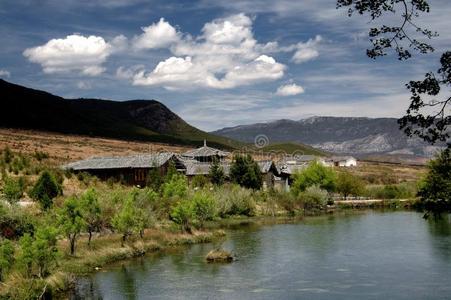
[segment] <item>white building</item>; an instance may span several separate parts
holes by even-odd
[[[357,166],[357,159],[351,156],[333,156],[324,160],[324,164],[327,166],[347,167],[353,167]]]

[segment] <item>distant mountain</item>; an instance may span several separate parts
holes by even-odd
[[[366,118],[344,117],[313,117],[296,121],[285,119],[267,123],[261,123],[225,128],[211,133],[245,142],[253,142],[255,137],[262,134],[266,135],[271,143],[290,142],[303,143],[322,150],[336,153],[357,154],[373,154],[377,153],[410,155],[431,156],[438,150],[438,146],[431,146],[416,138],[407,138],[400,129],[395,118]]]
[[[186,145],[199,145],[203,139],[207,139],[210,145],[230,149],[238,147],[241,143],[222,137],[210,134],[191,126],[161,103],[155,100],[114,101],[95,99],[65,99],[46,92],[32,89],[10,83],[0,79],[0,127],[42,130],[63,133],[107,137],[130,140],[139,140]]]

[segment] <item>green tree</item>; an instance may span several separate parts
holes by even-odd
[[[50,269],[56,262],[58,254],[58,251],[56,246],[58,233],[57,229],[51,226],[44,226],[38,228],[35,234],[35,239],[33,243],[33,259],[38,269],[38,274],[41,278],[48,275]]]
[[[23,177],[20,177],[16,179],[10,177],[6,177],[4,181],[3,193],[4,193],[6,198],[10,203],[14,203],[18,201],[23,195],[24,190],[25,186],[25,181]]]
[[[340,172],[338,175],[336,185],[336,191],[342,195],[346,200],[348,196],[352,195],[357,196],[361,195],[364,191],[364,184],[360,178],[356,176],[355,176],[349,172]]]
[[[113,217],[112,222],[113,228],[117,231],[122,234],[121,246],[124,246],[124,244],[127,240],[128,237],[132,235],[136,227],[135,217],[136,213],[136,210],[133,197],[129,196],[123,205],[121,210]]]
[[[34,241],[30,234],[26,233],[19,239],[20,250],[19,254],[17,258],[17,263],[22,271],[23,274],[28,277],[31,276],[32,272],[33,262],[34,258],[33,253],[33,241]]]
[[[236,155],[233,160],[232,164],[230,168],[230,176],[232,181],[246,188],[253,189],[260,189],[263,183],[262,180],[262,175],[259,167],[257,163],[253,159],[250,155],[243,156],[241,155]]]
[[[337,8],[347,7],[349,16],[356,12],[361,15],[369,14],[371,20],[374,21],[388,15],[386,22],[372,22],[372,24],[381,24],[381,26],[370,28],[369,36],[372,47],[367,50],[367,56],[374,59],[386,55],[388,50],[395,50],[399,60],[409,59],[412,55],[412,50],[424,54],[430,53],[435,50],[428,41],[439,34],[421,26],[417,20],[420,16],[430,12],[429,0],[376,0],[372,1],[360,0],[337,0]],[[436,141],[447,142],[448,148],[451,148],[449,127],[451,123],[451,117],[450,113],[451,99],[448,92],[451,85],[451,51],[445,51],[440,58],[441,66],[436,73],[432,72],[427,73],[424,80],[418,81],[410,81],[406,86],[411,92],[411,102],[404,116],[397,121],[408,136],[416,135],[433,145]],[[393,16],[400,18],[399,25],[393,25]],[[441,96],[441,99],[434,99]]]
[[[191,182],[191,186],[195,188],[201,188],[205,187],[208,183],[209,181],[207,177],[203,175],[198,175],[200,174],[196,175],[195,175]]]
[[[160,189],[164,181],[162,176],[158,167],[154,166],[150,169],[146,181],[146,186],[151,188],[155,191],[160,191]]]
[[[172,179],[173,176],[178,175],[178,174],[174,161],[170,160],[168,164],[166,175],[164,181],[168,181]]]
[[[451,149],[446,149],[439,154],[435,159],[430,161],[427,174],[420,184],[420,187],[418,193],[421,198],[421,201],[426,211],[425,217],[427,218],[432,213],[435,217],[439,217],[443,213],[451,213]]]
[[[172,210],[170,214],[171,220],[175,223],[181,226],[181,229],[186,232],[191,233],[192,231],[192,223],[195,218],[195,214],[193,205],[191,201],[183,200],[177,203],[177,204]]]
[[[302,200],[303,204],[305,210],[317,209],[321,209],[325,207],[329,198],[329,194],[326,190],[322,189],[318,185],[314,185],[306,188],[306,190],[300,193],[299,196]]]
[[[178,197],[180,198],[185,197],[188,191],[188,186],[187,181],[185,176],[180,174],[174,174],[174,175],[170,177],[170,179],[166,181],[163,185],[162,189],[163,197],[168,198]]]
[[[11,241],[7,239],[3,239],[5,240],[0,241],[0,282],[4,280],[3,279],[6,274],[11,268],[14,262],[14,247]]]
[[[333,169],[329,167],[327,167],[316,161],[314,161],[305,169],[298,173],[294,174],[294,180],[292,186],[292,190],[294,194],[298,194],[304,191],[311,186],[318,185],[320,188],[330,192],[334,191],[336,183],[336,175]]]
[[[102,220],[101,217],[101,209],[98,200],[98,196],[96,190],[93,188],[89,189],[81,196],[80,201],[81,208],[84,222],[85,222],[88,233],[88,246],[90,246],[93,232],[99,229]]]
[[[53,204],[53,199],[61,193],[61,186],[57,182],[51,173],[45,170],[40,176],[34,186],[31,192],[31,196],[36,200],[40,202],[42,208],[45,210],[49,209]]]
[[[219,160],[215,157],[213,160],[212,164],[209,171],[209,177],[212,184],[219,186],[223,185],[223,184],[225,180],[225,176],[223,167],[220,164]]]
[[[217,213],[216,204],[214,199],[212,195],[202,191],[200,191],[195,193],[191,201],[192,201],[193,208],[195,217],[199,224],[201,228],[204,226],[205,221],[213,220]]]
[[[78,199],[74,197],[69,197],[64,201],[63,206],[59,213],[59,223],[61,230],[67,237],[70,244],[70,254],[73,255],[75,254],[75,250],[77,238],[80,233],[85,226],[85,222],[83,217],[81,208]]]

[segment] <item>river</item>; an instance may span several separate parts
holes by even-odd
[[[423,220],[421,214],[413,212],[383,212],[369,211],[365,212],[307,218],[303,220],[286,224],[264,225],[241,225],[228,232],[227,238],[220,242],[179,248],[167,253],[154,254],[111,266],[86,278],[80,278],[70,299],[310,299],[451,299],[451,226],[450,219],[439,222]],[[215,247],[222,247],[235,253],[238,260],[229,264],[207,264],[204,259],[206,254]]]

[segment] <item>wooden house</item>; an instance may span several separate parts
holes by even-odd
[[[223,161],[224,159],[230,155],[230,154],[231,153],[207,146],[206,140],[204,140],[204,144],[202,147],[188,151],[182,154],[181,156],[187,159],[195,160],[199,162],[208,163],[212,163],[215,158],[219,160],[219,161]]]
[[[161,176],[164,176],[167,172],[169,164],[172,161],[178,170],[184,172],[184,166],[174,153],[159,153],[155,154],[144,154],[128,156],[112,157],[94,157],[74,162],[63,166],[63,169],[71,170],[75,172],[86,172],[105,180],[109,178],[119,179],[124,181],[129,184],[144,186],[146,183],[148,175],[151,169],[157,168]]]

